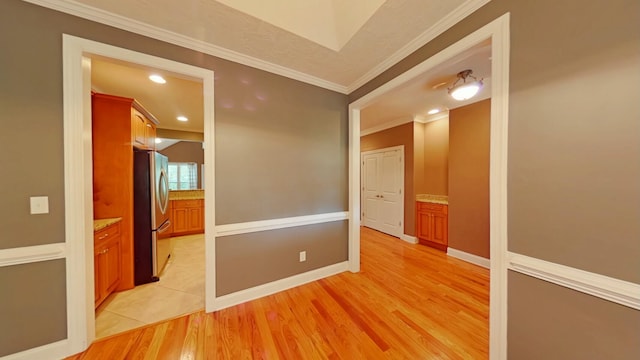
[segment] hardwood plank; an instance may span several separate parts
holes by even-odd
[[[199,312],[114,336],[94,343],[84,352],[68,358],[74,360],[97,359],[390,359],[488,359],[489,270],[447,256],[444,252],[420,245],[413,245],[367,228],[361,228],[361,273],[347,272],[210,314]]]

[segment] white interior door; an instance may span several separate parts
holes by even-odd
[[[403,199],[404,175],[403,147],[395,147],[362,153],[361,169],[362,179],[362,221],[363,225],[394,236],[400,236],[403,232],[404,203]]]

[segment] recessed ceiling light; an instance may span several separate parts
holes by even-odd
[[[162,142],[162,139],[158,138],[156,138],[155,141],[156,144],[158,144]]]
[[[166,82],[166,81],[162,76],[155,74],[150,76],[149,75],[149,79],[154,82],[160,84],[165,84]]]
[[[428,111],[429,116],[430,115],[436,114],[440,112],[440,109],[435,108]]]
[[[178,116],[177,119],[178,121],[182,121],[184,122],[188,121],[188,118],[184,116]]]

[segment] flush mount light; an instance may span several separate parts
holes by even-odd
[[[429,110],[428,113],[429,115],[433,115],[439,113],[440,111],[440,109],[436,108]]]
[[[460,101],[469,99],[476,95],[481,88],[483,84],[482,79],[478,80],[477,78],[472,75],[472,70],[467,69],[458,73],[456,81],[452,85],[448,90],[449,94],[456,100]],[[472,81],[467,81],[467,78],[472,78]]]
[[[156,138],[155,141],[156,144],[158,144],[162,142],[162,139],[160,138]]]
[[[176,119],[179,121],[185,122],[188,121],[188,118],[184,116],[178,116]]]
[[[165,84],[166,82],[166,81],[162,76],[155,74],[149,76],[149,79],[154,82],[160,84]]]

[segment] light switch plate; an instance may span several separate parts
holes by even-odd
[[[299,261],[302,262],[306,261],[306,251],[301,251],[299,254]]]
[[[45,214],[49,213],[49,211],[48,196],[33,196],[35,197],[30,197],[30,213],[33,214]]]

